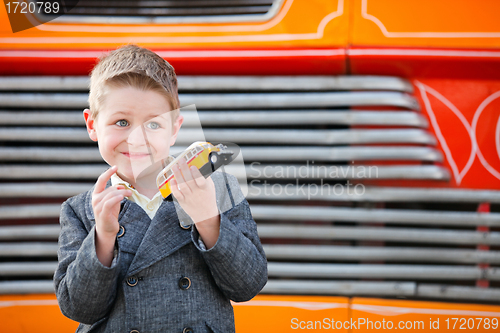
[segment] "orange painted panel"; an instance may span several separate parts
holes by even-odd
[[[321,321],[322,329],[332,325],[332,320],[342,322],[348,321],[348,313],[349,299],[344,297],[300,296],[285,296],[259,295],[250,301],[242,303],[233,303],[235,315],[237,333],[253,332],[268,333],[275,332],[293,332],[302,327],[315,324],[318,329]],[[74,332],[79,324],[65,317],[60,311],[54,294],[34,295],[0,295],[0,314],[1,332],[18,333],[24,332],[51,333],[61,333]],[[336,330],[340,332],[347,332],[347,330]]]
[[[500,81],[484,80],[417,79],[412,82],[416,85],[415,95],[419,99],[423,114],[428,118],[430,127],[438,141],[438,146],[443,153],[445,159],[444,163],[450,171],[453,180],[447,186],[475,189],[500,189]]]
[[[250,301],[242,303],[233,303],[236,323],[236,333],[257,332],[262,333],[333,330],[340,332],[366,332],[374,330],[378,332],[392,331],[396,329],[409,331],[414,330],[419,332],[452,331],[489,332],[500,330],[500,306],[494,305],[468,304],[421,301],[395,300],[366,298],[356,298],[317,296],[259,295]],[[51,294],[41,295],[0,295],[0,321],[3,331],[11,333],[30,332],[53,333],[74,332],[79,324],[62,315],[58,307],[55,295]]]
[[[472,2],[468,0],[361,0],[351,0],[353,20],[351,44],[355,46],[410,47],[470,48],[500,48],[500,22],[498,14],[500,10],[500,2],[496,0],[487,0]]]
[[[49,333],[63,333],[74,332],[79,324],[64,316],[60,311],[55,294],[33,294],[31,295],[0,295],[0,320],[1,332],[17,333],[26,332]]]
[[[317,48],[347,46],[372,46],[395,47],[399,46],[422,47],[474,48],[479,49],[500,47],[500,21],[498,17],[500,2],[493,0],[487,0],[471,3],[466,0],[336,0],[332,1],[316,0],[284,0],[281,9],[274,17],[264,22],[176,24],[123,24],[47,23],[15,34],[11,32],[5,7],[0,5],[0,49],[95,49],[112,48],[127,43],[136,43],[153,48],[169,47],[178,48],[251,48],[255,47],[292,48],[296,47]]]
[[[364,185],[379,186],[392,186],[442,188],[482,189],[495,190],[500,189],[500,80],[462,79],[427,78],[414,78],[409,80],[414,84],[414,95],[421,107],[420,113],[428,120],[428,129],[436,139],[436,148],[442,153],[443,161],[435,164],[444,166],[450,174],[450,180],[430,180],[426,181],[416,180],[392,180],[374,179],[361,181]],[[375,165],[401,165],[403,162],[385,161],[377,161]],[[375,164],[374,160],[356,163],[362,165]],[[405,162],[409,164],[421,164],[421,162]],[[366,126],[359,126],[356,128],[366,128]]]
[[[353,298],[351,304],[352,323],[356,322],[356,326],[352,328],[352,332],[390,332],[399,331],[424,333],[429,332],[491,332],[500,330],[500,306],[472,304],[462,304],[434,302],[357,298]]]
[[[252,48],[256,47],[273,48],[321,48],[347,45],[349,17],[349,6],[342,0],[327,1],[319,0],[284,0],[281,8],[275,16],[267,21],[261,22],[174,24],[117,24],[59,23],[49,22],[30,29],[13,34],[9,26],[5,7],[0,5],[0,49],[107,49],[130,43],[136,43],[149,48],[172,48],[181,49],[204,48]]]
[[[335,329],[336,332],[348,332],[347,329],[338,328],[334,328],[337,323],[342,325],[349,320],[348,313],[349,299],[345,297],[301,296],[272,295],[259,295],[249,302],[239,303],[233,303],[235,315],[236,333],[253,333],[257,332],[262,333],[281,333],[303,331],[318,331]]]

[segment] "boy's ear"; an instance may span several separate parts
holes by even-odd
[[[85,109],[83,112],[83,114],[85,121],[88,133],[91,140],[97,142],[97,136],[95,126],[95,121],[92,116],[91,112],[89,109]]]
[[[170,142],[170,146],[172,146],[175,144],[177,136],[179,132],[181,126],[183,122],[184,118],[182,115],[179,115],[174,123],[172,133]]]

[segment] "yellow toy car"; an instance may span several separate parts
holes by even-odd
[[[178,163],[181,158],[185,158],[189,167],[195,165],[200,171],[202,175],[206,178],[223,165],[226,165],[230,163],[237,157],[238,153],[233,150],[228,150],[228,147],[222,143],[215,146],[208,142],[197,141],[193,143],[184,151],[180,154],[159,173],[156,180],[158,187],[163,197],[166,198],[171,195],[170,181],[174,176],[172,169],[173,166]]]

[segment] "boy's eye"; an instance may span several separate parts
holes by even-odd
[[[157,129],[161,127],[157,122],[151,122],[147,124],[147,127],[151,129]]]
[[[117,125],[121,127],[124,127],[128,125],[128,122],[127,121],[122,119],[122,120],[117,121],[116,124]]]

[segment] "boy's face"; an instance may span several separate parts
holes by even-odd
[[[95,121],[88,109],[83,112],[89,134],[91,139],[98,142],[100,154],[108,164],[118,166],[117,174],[123,179],[134,185],[144,180],[148,183],[140,186],[151,186],[157,175],[161,168],[161,164],[156,162],[163,160],[169,155],[169,149],[175,142],[179,130],[182,124],[183,118],[180,114],[172,125],[170,109],[165,97],[154,91],[144,91],[131,87],[109,89],[105,102]],[[155,163],[157,167],[146,169]]]

